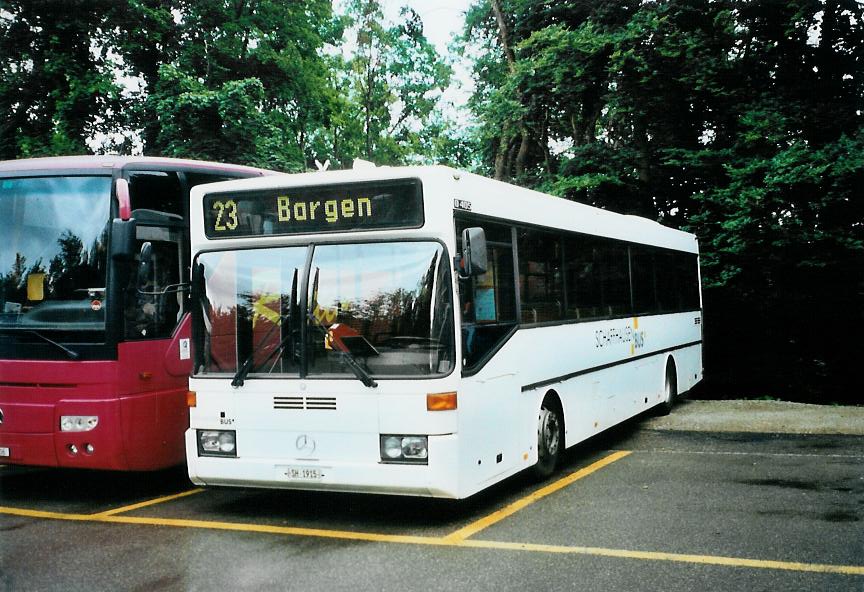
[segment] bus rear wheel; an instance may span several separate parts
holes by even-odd
[[[547,399],[543,403],[538,415],[537,441],[538,445],[538,459],[532,470],[534,477],[538,479],[545,479],[552,475],[560,459],[562,446],[562,422],[560,409],[553,404]]]
[[[677,378],[674,363],[670,361],[667,365],[665,381],[664,382],[664,401],[658,408],[658,415],[666,415],[670,414],[674,405],[677,395]]]

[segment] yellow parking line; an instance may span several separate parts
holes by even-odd
[[[629,550],[593,547],[578,547],[477,540],[464,540],[455,546],[504,550],[584,555],[635,559],[653,561],[667,561],[684,563],[790,571],[839,574],[864,576],[864,566],[808,563],[753,559],[732,557]]]
[[[221,530],[303,536],[367,541],[374,542],[408,543],[434,545],[449,545],[444,539],[431,537],[403,535],[398,535],[280,526],[244,523],[199,520],[122,516],[102,514],[73,514],[7,507],[0,507],[0,514],[33,518],[73,521],[86,521],[102,523],[128,524]]]
[[[473,535],[515,513],[533,503],[577,481],[616,461],[629,455],[632,451],[618,451],[588,466],[547,485],[499,510],[480,519],[452,533],[445,538],[452,543],[464,540]]]
[[[4,507],[0,507],[0,514],[37,518],[86,522],[157,526],[302,536],[375,542],[406,544],[558,554],[568,554],[696,564],[789,571],[864,576],[864,566],[792,562],[716,556],[628,550],[607,548],[536,544],[481,540],[453,540],[446,537],[433,537],[384,534],[239,523],[181,519],[172,519],[90,514],[69,514]]]
[[[63,520],[80,521],[90,521],[94,520],[92,514],[81,514],[61,513],[19,508],[5,507],[0,507],[0,514],[36,518]]]
[[[164,496],[142,502],[121,507],[94,514],[92,515],[97,517],[110,516],[131,511],[161,503],[178,499],[205,491],[201,487],[176,494]]]

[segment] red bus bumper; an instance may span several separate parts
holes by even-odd
[[[155,470],[179,464],[185,461],[184,433],[188,426],[188,409],[186,405],[186,377],[170,376],[161,367],[165,352],[165,343],[150,342],[135,344],[121,344],[120,361],[0,361],[0,464],[119,470]],[[61,416],[98,416],[98,423],[92,430],[78,432],[60,431]]]

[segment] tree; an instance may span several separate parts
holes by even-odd
[[[0,55],[5,56],[0,65],[0,110],[4,115],[0,123],[0,159],[89,152],[86,141],[91,137],[114,127],[120,112],[120,93],[105,46],[97,41],[102,37],[106,23],[106,13],[111,3],[107,0],[76,0],[68,2],[9,0],[0,7]]]
[[[425,135],[424,128],[430,120],[441,93],[449,84],[450,70],[424,35],[422,22],[418,14],[409,8],[402,8],[401,23],[391,26],[386,25],[380,3],[376,0],[352,0],[346,6],[346,17],[353,40],[353,53],[345,58],[334,58],[332,64],[337,67],[334,84],[340,91],[339,106],[321,138],[321,149],[331,155],[337,166],[347,166],[355,156],[383,164],[400,164],[417,152]]]
[[[864,305],[864,208],[857,188],[864,186],[863,116],[864,104],[864,5],[850,0],[745,1],[663,0],[644,2],[477,0],[467,14],[465,54],[472,55],[479,88],[470,105],[480,121],[485,167],[499,176],[598,206],[645,216],[698,233],[701,241],[709,367],[717,378],[723,369],[737,367],[730,380],[739,389],[774,391],[797,397],[842,396],[853,375],[856,346],[843,328],[848,318],[835,313],[842,310],[860,316]],[[730,327],[748,331],[746,343],[739,341]],[[760,372],[747,372],[745,360],[756,362]]]
[[[145,83],[135,97],[134,122],[141,126],[145,153],[218,159],[290,170],[305,170],[312,162],[309,137],[329,120],[335,93],[327,80],[327,62],[321,52],[323,44],[334,42],[341,32],[339,21],[332,18],[331,3],[325,0],[301,0],[283,3],[273,0],[240,0],[216,2],[205,0],[178,0],[166,3],[149,0],[131,0],[113,13],[117,24],[140,20],[145,27],[131,38],[126,38],[124,28],[118,25],[115,42],[130,75],[140,76]]]

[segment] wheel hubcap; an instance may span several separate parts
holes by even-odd
[[[554,412],[544,408],[541,410],[540,423],[540,440],[543,446],[543,452],[545,452],[545,456],[552,456],[556,455],[558,450],[560,433],[558,417]]]

